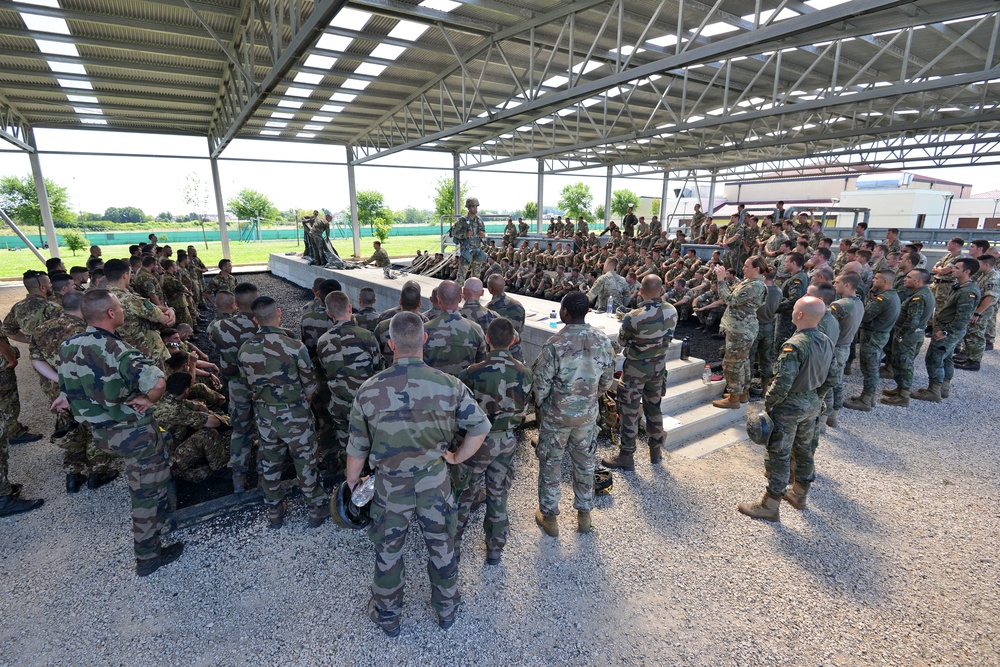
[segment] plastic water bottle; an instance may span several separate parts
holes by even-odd
[[[613,297],[609,296],[608,299],[606,309],[606,314],[610,317],[614,317],[614,302]]]
[[[551,329],[556,329],[558,325],[557,318],[557,314],[555,309],[550,311],[549,320],[549,325]]]
[[[356,487],[351,496],[352,501],[357,507],[362,507],[372,500],[374,493],[375,480],[372,474],[361,484]]]
[[[682,342],[680,354],[680,360],[688,360],[690,355],[690,342],[689,337],[685,337]]]
[[[711,379],[712,373],[710,365],[706,364],[705,368],[702,375],[702,379],[705,384],[711,384]]]

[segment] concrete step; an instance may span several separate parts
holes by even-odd
[[[668,385],[661,404],[664,414],[671,412],[677,413],[690,407],[706,404],[722,396],[725,389],[725,382],[721,381],[705,384],[698,373],[694,378],[681,382]]]
[[[704,361],[693,358],[683,361],[678,358],[666,361],[665,367],[667,371],[667,388],[684,383],[696,378],[700,381],[705,365]]]
[[[737,424],[711,435],[706,435],[690,443],[671,450],[671,456],[681,457],[689,459],[700,459],[743,440],[749,439],[744,426]]]
[[[731,427],[735,427],[746,421],[746,404],[739,409],[723,409],[714,407],[709,401],[705,403],[676,411],[672,414],[664,409],[664,427],[667,432],[667,448],[672,451],[682,445],[687,445],[693,441],[711,437]]]

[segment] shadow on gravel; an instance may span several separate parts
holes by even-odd
[[[902,473],[906,472],[908,468],[906,459],[897,452],[875,445],[862,433],[856,433],[839,429],[829,429],[823,440],[823,444],[834,448],[842,458],[862,466],[873,468],[881,472],[888,471]],[[816,451],[822,451],[823,445]],[[840,412],[842,420],[844,412]]]

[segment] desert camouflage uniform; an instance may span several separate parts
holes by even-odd
[[[621,388],[618,394],[618,409],[621,427],[621,451],[635,452],[638,431],[640,399],[645,417],[649,448],[662,447],[665,440],[661,407],[661,401],[666,379],[665,370],[667,349],[677,323],[677,311],[671,304],[657,300],[646,300],[624,317],[619,334],[619,342],[624,350],[625,360],[621,377]]]
[[[602,333],[586,324],[568,324],[546,342],[533,366],[534,380],[533,390],[539,425],[539,436],[536,454],[539,460],[539,506],[544,515],[555,515],[559,513],[561,466],[564,451],[568,450],[573,463],[574,508],[589,512],[593,505],[593,486],[596,463],[596,422],[598,414],[598,398],[612,386],[615,367],[615,354],[611,341]]]
[[[228,449],[218,428],[210,428],[205,425],[210,413],[198,410],[190,399],[180,399],[168,393],[164,393],[163,397],[156,403],[154,414],[157,422],[161,429],[170,435],[167,445],[173,475],[190,482],[202,482],[214,472],[226,466],[229,458]],[[220,415],[215,415],[226,424],[226,418]]]
[[[155,297],[165,306],[164,292],[157,277],[150,271],[143,267],[138,270],[132,277],[130,284],[131,289],[135,294],[151,301]]]
[[[164,305],[173,308],[175,312],[176,324],[187,324],[194,327],[195,323],[195,319],[189,307],[188,297],[183,283],[178,276],[180,272],[176,275],[165,272],[163,278],[162,292],[165,299]]]
[[[507,350],[492,350],[484,361],[474,364],[460,374],[459,378],[470,390],[491,423],[491,430],[480,449],[470,458],[452,469],[458,503],[455,545],[457,553],[475,500],[485,489],[486,509],[483,525],[488,556],[499,555],[506,543],[509,525],[507,510],[507,495],[513,482],[514,458],[517,443],[514,431],[522,422],[524,409],[530,397],[532,373]]]
[[[448,468],[443,457],[457,431],[462,430],[473,436],[489,432],[490,423],[468,389],[454,377],[431,368],[418,358],[405,357],[367,381],[359,391],[350,416],[350,438],[347,451],[350,456],[367,460],[375,476],[375,491],[368,534],[375,548],[375,571],[371,589],[377,623],[388,629],[398,625],[402,609],[404,570],[403,551],[411,517],[415,515],[427,547],[432,606],[441,619],[451,619],[459,602],[457,561],[454,543],[456,512]]]
[[[630,289],[626,280],[615,271],[609,271],[599,277],[586,296],[592,301],[596,300],[596,308],[602,311],[606,308],[609,298],[613,298],[615,309],[626,306],[630,293]]]
[[[170,355],[160,337],[160,318],[163,312],[157,306],[147,299],[133,293],[111,285],[108,290],[117,297],[122,306],[125,316],[125,322],[115,333],[130,346],[137,350],[161,368]]]
[[[948,336],[938,341],[931,340],[925,355],[925,361],[929,382],[936,383],[952,380],[954,373],[953,354],[956,346],[965,336],[971,317],[980,299],[980,292],[975,280],[969,280],[963,285],[954,284],[952,290],[943,306],[938,309],[935,316],[934,333],[946,331]]]
[[[372,306],[354,311],[354,318],[357,325],[362,327],[373,333],[379,321],[379,314]]]
[[[900,311],[893,328],[892,363],[894,378],[899,389],[910,390],[912,386],[914,361],[923,343],[926,328],[936,309],[935,299],[929,287],[925,284],[901,302]]]
[[[253,402],[250,391],[241,374],[238,359],[240,347],[256,333],[258,327],[250,314],[238,312],[234,315],[220,313],[208,328],[208,338],[215,346],[220,358],[220,373],[227,384],[229,399],[229,415],[232,428],[230,443],[230,467],[235,474],[245,474],[248,470],[249,461],[252,451],[252,439],[256,432],[253,422]]]
[[[479,276],[483,262],[489,258],[482,249],[482,239],[479,234],[485,231],[485,225],[478,214],[470,218],[463,216],[459,218],[452,227],[452,237],[456,243],[459,262],[455,281],[461,285],[469,275]]]
[[[89,325],[85,332],[70,339],[61,347],[58,369],[61,390],[68,398],[73,416],[78,422],[90,424],[96,446],[107,453],[124,458],[126,479],[130,490],[135,554],[139,561],[157,558],[160,550],[160,536],[167,513],[167,489],[170,479],[169,462],[152,409],[139,414],[125,402],[152,390],[163,377],[163,373],[154,363],[113,333]]]
[[[863,380],[863,394],[875,397],[878,392],[879,368],[883,352],[888,342],[894,325],[900,313],[900,298],[894,290],[890,289],[872,298],[866,305],[860,333],[860,367]]]
[[[965,339],[965,350],[968,361],[981,362],[985,351],[986,336],[989,322],[995,320],[997,305],[997,300],[1000,296],[1000,272],[994,267],[990,271],[980,270],[974,277],[981,294],[981,300],[991,295],[993,299],[992,304],[978,316],[975,322],[970,322]]]
[[[759,329],[757,311],[764,302],[766,294],[766,284],[759,278],[742,280],[731,289],[726,281],[719,280],[719,296],[727,305],[719,327],[725,332],[726,340],[723,371],[730,394],[740,395],[748,389],[751,377],[750,351],[756,340]]]
[[[509,296],[506,292],[493,297],[486,307],[491,311],[496,313],[501,316],[511,320],[518,335],[516,341],[510,348],[511,354],[517,359],[523,361],[523,358],[520,337],[524,329],[526,316],[525,310],[522,304]]]
[[[455,311],[446,311],[425,326],[427,340],[424,346],[424,360],[427,365],[457,377],[459,373],[473,363],[477,363],[484,358],[487,351],[483,329],[476,323],[461,316]]]
[[[314,370],[304,345],[290,336],[286,330],[275,326],[262,326],[239,350],[238,359],[242,377],[251,393],[258,431],[265,503],[272,512],[283,500],[284,494],[280,487],[282,468],[286,454],[291,456],[297,474],[300,490],[310,505],[320,506],[325,502],[324,491],[318,482],[317,465],[317,445],[309,399],[317,389]]]

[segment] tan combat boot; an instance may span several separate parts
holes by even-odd
[[[804,510],[806,507],[806,498],[809,488],[798,482],[794,482],[792,486],[791,490],[786,490],[784,496],[784,500],[788,502],[792,507],[798,510]]]
[[[910,397],[914,399],[919,400],[937,403],[941,402],[941,383],[931,382],[927,389],[922,389],[912,393]]]
[[[899,387],[891,389],[883,390],[882,393],[885,396],[889,396],[889,397],[898,395],[900,391]]]
[[[881,399],[881,403],[888,405],[899,406],[905,407],[910,405],[910,394],[909,390],[899,390],[896,394],[884,397]]]
[[[842,407],[850,409],[867,412],[872,410],[872,402],[873,398],[871,394],[864,393],[860,396],[852,397],[845,401]]]
[[[578,510],[578,533],[589,533],[592,529],[591,512],[589,511]]]
[[[739,395],[739,399],[741,404],[744,404],[749,402],[749,389],[745,389],[743,393]]]
[[[839,410],[833,410],[828,416],[826,420],[827,425],[832,428],[838,428],[838,420]]]
[[[713,406],[720,408],[733,409],[739,409],[741,404],[740,399],[740,395],[734,394],[726,393],[723,398],[713,401]]]
[[[618,469],[632,471],[635,469],[634,462],[634,451],[619,450],[619,454],[612,458],[602,458],[601,463],[604,467],[611,469]]]
[[[951,380],[946,380],[941,384],[940,393],[940,397],[943,399],[949,398],[950,394],[950,388]]]
[[[757,518],[773,522],[780,522],[780,498],[773,498],[766,491],[761,500],[753,503],[741,503],[737,506],[739,512],[752,518]]]
[[[546,515],[542,513],[541,509],[536,509],[535,518],[537,523],[543,530],[546,534],[552,537],[557,537],[559,534],[559,530],[556,517],[552,515]]]

